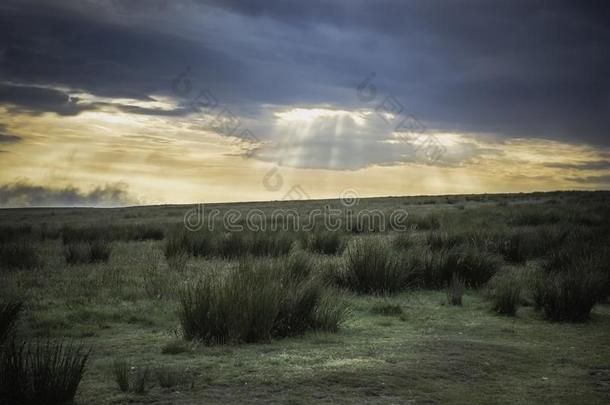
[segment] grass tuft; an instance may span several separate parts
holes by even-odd
[[[63,343],[53,344],[49,342],[32,344],[18,344],[13,341],[8,344],[0,354],[0,397],[5,405],[61,405],[73,402],[79,384],[83,375],[91,352],[82,347]]]

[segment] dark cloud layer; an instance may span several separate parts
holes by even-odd
[[[0,207],[8,208],[11,207],[41,207],[64,206],[122,206],[137,203],[129,194],[125,184],[120,183],[114,184],[109,184],[102,187],[98,187],[88,192],[84,192],[74,187],[58,188],[51,188],[39,185],[35,185],[25,182],[17,182],[17,183],[6,185],[0,185]]]
[[[327,104],[344,108],[375,107],[386,94],[396,96],[410,113],[416,114],[429,128],[494,133],[505,136],[538,137],[608,145],[610,138],[610,24],[610,7],[606,1],[508,1],[460,0],[445,2],[387,0],[372,2],[346,0],[174,1],[131,2],[101,1],[83,2],[7,1],[0,6],[0,74],[5,81],[28,86],[2,95],[24,109],[70,115],[80,112],[78,101],[42,88],[67,88],[104,96],[149,100],[157,94],[171,95],[171,79],[187,65],[192,66],[194,86],[207,86],[239,115],[263,105],[306,105]],[[367,104],[357,99],[354,87],[374,70],[379,98]],[[122,107],[125,112],[161,115],[180,115],[184,112]]]
[[[0,124],[0,143],[16,143],[22,140],[22,138],[18,136],[8,133],[7,129],[5,124]]]

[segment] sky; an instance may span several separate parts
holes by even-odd
[[[607,1],[469,0],[440,1],[288,0],[217,1],[211,0],[95,0],[73,1],[6,0],[0,3],[0,207],[47,206],[100,206],[318,198],[514,192],[610,188],[610,7]]]

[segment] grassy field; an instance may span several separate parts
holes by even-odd
[[[106,209],[0,209],[0,291],[2,303],[23,303],[18,318],[2,347],[9,353],[13,344],[40,347],[46,342],[79,345],[90,354],[74,400],[77,404],[356,403],[574,403],[601,404],[610,402],[610,255],[610,192],[564,192],[510,195],[481,195],[363,199],[349,210],[337,200],[206,205],[221,217],[229,211],[257,212],[253,225],[272,224],[274,209],[295,209],[301,222],[312,210],[326,206],[340,211],[343,219],[362,210],[380,210],[386,219],[398,209],[408,212],[407,229],[385,229],[379,224],[328,231],[318,218],[313,230],[275,230],[230,232],[217,220],[213,230],[186,231],[182,220],[192,206],[158,206]],[[5,393],[9,390],[8,355],[3,355],[0,382]]]

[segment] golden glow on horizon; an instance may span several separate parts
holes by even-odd
[[[49,187],[75,186],[86,191],[107,183],[125,182],[129,187],[129,192],[142,203],[186,203],[200,201],[208,202],[282,199],[293,186],[301,186],[311,198],[335,198],[346,188],[356,189],[363,196],[535,191],[540,190],[608,188],[608,182],[577,180],[610,175],[610,169],[588,170],[561,166],[608,160],[609,151],[596,149],[589,146],[534,139],[513,139],[503,140],[456,133],[436,134],[457,160],[452,164],[433,166],[420,163],[406,163],[384,166],[371,166],[355,170],[312,169],[278,166],[283,185],[278,190],[270,191],[263,186],[263,179],[276,164],[239,156],[234,140],[164,117],[104,112],[86,112],[74,117],[61,117],[51,114],[36,116],[9,114],[4,110],[5,122],[10,132],[23,138],[21,142],[0,145],[0,185],[21,180]],[[303,136],[310,136],[306,131],[318,121],[336,117],[351,117],[358,114],[338,110],[297,108],[275,114],[283,129],[292,128]],[[465,159],[467,148],[472,144],[484,152]],[[291,138],[294,142],[294,160],[299,158],[298,138]],[[336,126],[336,135],[340,136],[341,128]]]

